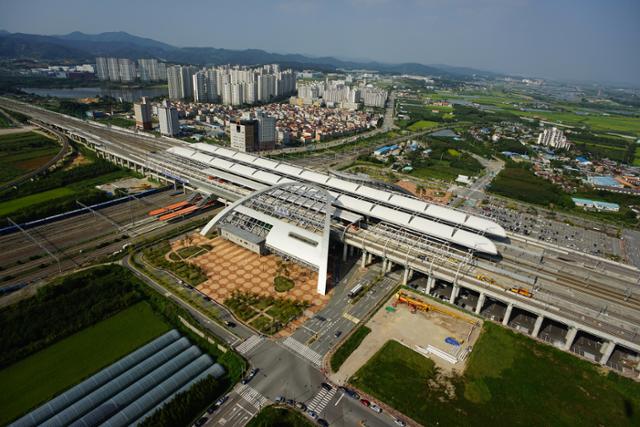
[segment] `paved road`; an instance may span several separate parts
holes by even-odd
[[[242,427],[263,407],[273,403],[278,396],[284,396],[306,404],[332,425],[339,426],[353,426],[366,419],[367,425],[377,427],[393,425],[393,418],[384,413],[380,415],[363,406],[360,402],[345,396],[334,387],[329,393],[321,387],[321,383],[328,381],[320,367],[319,360],[311,356],[313,350],[301,343],[296,349],[285,339],[272,339],[253,333],[255,332],[239,323],[232,331],[209,319],[203,314],[134,268],[128,256],[122,263],[129,268],[147,284],[168,297],[173,299],[190,312],[202,327],[235,347],[237,351],[247,359],[251,367],[259,369],[258,373],[247,385],[237,384],[229,395],[229,399],[210,417],[206,426]],[[377,284],[374,292],[363,297],[352,309],[364,316],[368,306],[382,298],[384,293],[397,283],[398,277],[385,278]],[[356,264],[345,277],[342,284],[335,290],[335,295],[329,307],[325,308],[325,315],[341,312],[348,303],[341,297],[346,295],[345,284],[358,272]],[[333,342],[319,339],[319,346],[326,353]],[[376,275],[378,270],[374,267],[364,277],[371,278]],[[326,329],[321,337],[333,337],[333,329]],[[344,327],[345,333],[352,322],[344,319],[347,323]],[[236,335],[245,339],[238,341]],[[224,315],[229,315],[223,307]]]

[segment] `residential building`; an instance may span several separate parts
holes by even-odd
[[[196,73],[192,76],[193,98],[195,103],[201,103],[209,101],[207,87],[207,76],[205,72],[200,71]]]
[[[384,108],[387,100],[387,91],[381,89],[365,87],[360,92],[360,97],[365,107],[366,106],[373,107]]]
[[[136,128],[147,130],[152,130],[152,106],[147,101],[146,97],[143,97],[141,102],[137,103],[134,103],[134,112],[136,123]]]
[[[137,76],[135,62],[129,59],[123,58],[119,58],[118,63],[119,75],[120,81],[127,82],[131,82],[135,81]]]
[[[108,72],[109,76],[109,80],[114,81],[120,81],[120,70],[118,58],[107,58]]]
[[[537,144],[540,145],[554,148],[563,150],[565,149],[569,149],[573,146],[567,139],[564,134],[562,130],[557,129],[555,126],[551,128],[545,128],[539,135],[537,140]]]
[[[175,107],[173,107],[169,101],[164,101],[162,106],[158,107],[158,114],[160,129],[161,134],[169,136],[173,136],[178,135],[180,131],[178,117],[178,113]]]
[[[277,137],[276,128],[276,119],[267,115],[263,110],[257,110],[255,115],[258,123],[258,143],[260,151],[275,149],[275,145]]]
[[[248,120],[244,119],[242,120],[238,120],[230,125],[231,130],[230,134],[231,138],[231,142],[230,144],[231,148],[244,152],[251,152],[259,150],[258,133],[258,127],[259,125],[257,120]]]
[[[167,68],[167,73],[169,98],[174,100],[191,98],[193,95],[193,90],[192,77],[196,72],[195,67],[174,65]]]
[[[109,80],[109,75],[108,62],[107,58],[103,57],[97,57],[96,60],[96,72],[97,78],[101,81],[105,81]]]
[[[141,81],[159,81],[166,80],[166,64],[159,61],[155,59],[138,59],[138,67]]]

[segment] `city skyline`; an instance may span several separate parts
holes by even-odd
[[[410,62],[472,67],[484,70],[561,80],[592,81],[640,84],[640,60],[635,52],[640,30],[633,22],[640,14],[640,5],[632,1],[622,0],[605,5],[595,1],[554,3],[548,2],[485,0],[473,2],[462,0],[452,2],[405,0],[400,5],[384,0],[354,0],[343,3],[303,1],[248,2],[248,24],[259,20],[261,25],[248,25],[241,32],[233,28],[234,20],[220,18],[236,13],[232,5],[220,4],[215,8],[182,8],[163,1],[152,9],[140,2],[122,4],[88,5],[72,0],[65,3],[75,11],[73,15],[52,19],[58,12],[39,0],[30,0],[5,7],[0,26],[6,31],[45,34],[60,34],[76,31],[95,33],[120,30],[179,46],[207,46],[234,49],[259,49],[280,53],[298,53],[313,56],[333,56],[340,59],[393,63]],[[155,25],[165,16],[186,17],[192,24],[169,32],[164,25]],[[198,14],[188,13],[196,9],[205,11]]]

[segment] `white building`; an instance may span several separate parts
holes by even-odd
[[[136,80],[137,75],[135,62],[129,59],[125,58],[119,58],[118,60],[119,72],[119,76],[121,81],[126,82],[132,82]]]
[[[157,81],[166,80],[166,64],[160,62],[155,59],[138,59],[138,66],[140,78],[143,81]]]
[[[205,72],[200,71],[202,72],[198,72],[192,76],[193,96],[194,102],[199,103],[207,102],[209,100],[208,96],[207,85],[207,77]]]
[[[168,90],[170,99],[187,99],[193,97],[193,88],[192,77],[196,72],[195,67],[189,66],[183,66],[175,65],[167,68]]]
[[[365,107],[366,106],[382,108],[385,106],[387,99],[387,91],[381,89],[365,87],[360,92],[360,97]]]
[[[109,73],[108,62],[107,58],[103,57],[97,57],[96,60],[96,70],[97,78],[102,81],[106,81],[109,80]]]
[[[178,114],[177,110],[173,107],[169,101],[164,101],[162,106],[158,107],[158,114],[160,129],[161,134],[169,136],[173,136],[177,135],[180,131],[178,118]]]
[[[555,127],[551,128],[546,128],[540,133],[538,137],[537,144],[540,145],[558,149],[570,149],[573,145],[568,141],[563,132]]]

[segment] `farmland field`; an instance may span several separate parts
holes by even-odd
[[[438,127],[439,123],[431,121],[423,120],[419,120],[408,127],[408,130],[413,131],[417,131],[434,127]]]
[[[49,399],[158,336],[167,331],[170,327],[155,314],[147,303],[141,302],[130,307],[109,318],[72,335],[30,356],[15,363],[0,371],[0,424],[4,424]]]
[[[23,197],[5,202],[0,203],[0,216],[9,216],[14,212],[34,204],[48,201],[72,195],[74,191],[66,187],[62,187]]]
[[[514,426],[545,425],[579,426],[588,425],[635,426],[640,422],[640,413],[634,409],[640,406],[640,384],[612,373],[606,374],[597,366],[549,346],[491,323],[484,323],[483,331],[472,352],[465,373],[448,379],[440,377],[433,361],[395,341],[388,341],[350,380],[353,385],[399,410],[424,425],[470,426],[507,425]]]
[[[0,183],[7,182],[23,175],[43,165],[58,153],[60,146],[52,140],[40,134],[32,132],[24,132],[20,133],[14,133],[0,136]]]

